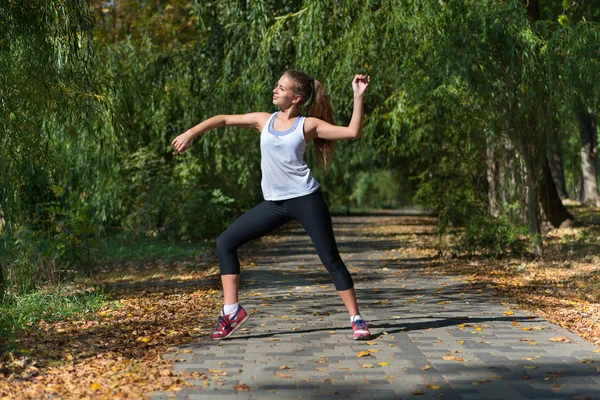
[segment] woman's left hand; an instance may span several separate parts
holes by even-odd
[[[366,90],[370,82],[370,76],[360,75],[362,74],[356,74],[352,82],[353,91],[355,96],[362,96]]]

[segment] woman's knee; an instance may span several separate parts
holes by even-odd
[[[236,249],[234,245],[233,237],[229,234],[227,230],[226,230],[218,237],[216,241],[216,245],[218,253],[226,252],[235,251]]]

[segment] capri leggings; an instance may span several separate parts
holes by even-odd
[[[298,221],[309,235],[322,262],[330,274],[337,290],[347,290],[353,288],[353,281],[347,268],[339,255],[333,231],[330,213],[319,189],[311,194],[296,198],[279,201],[264,201],[241,216],[230,225],[217,239],[217,248],[219,259],[221,275],[240,274],[240,265],[236,250],[244,244],[264,236],[275,229],[292,220]]]

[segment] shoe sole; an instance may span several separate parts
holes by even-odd
[[[354,337],[354,340],[366,340],[370,339],[371,334],[365,334],[367,335],[363,335],[356,337]]]
[[[211,336],[212,339],[215,340],[222,340],[227,338],[231,336],[249,317],[249,314],[247,314],[236,326],[236,327],[232,329],[232,330],[228,335],[221,337],[216,338]]]

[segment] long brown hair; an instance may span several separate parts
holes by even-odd
[[[306,116],[318,118],[332,124],[333,122],[333,112],[327,95],[325,91],[325,86],[317,79],[311,77],[303,71],[293,70],[287,70],[284,74],[290,77],[293,83],[294,87],[292,88],[295,93],[301,96],[301,100],[298,105],[306,105]],[[327,172],[330,167],[335,147],[335,142],[318,138],[314,140],[314,149],[317,162]]]

